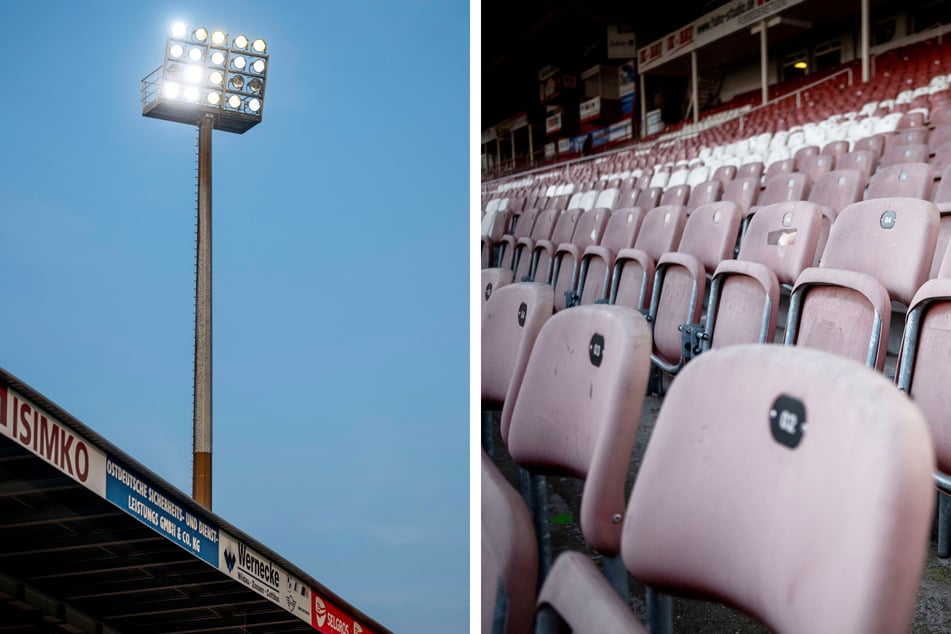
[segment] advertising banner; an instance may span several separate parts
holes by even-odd
[[[219,542],[218,565],[219,570],[255,592],[287,610],[303,621],[311,624],[311,615],[312,601],[310,588],[302,582],[288,574],[284,569],[243,542],[223,530]]]
[[[105,498],[105,484],[106,458],[105,453],[82,439],[64,426],[55,421],[53,417],[13,390],[0,385],[0,432],[76,481]]]
[[[804,0],[734,0],[686,25],[677,31],[638,49],[638,70],[642,73],[672,60],[682,55],[776,14],[789,7],[799,4]]]
[[[191,514],[172,498],[158,490],[150,483],[110,455],[106,462],[106,498],[117,506],[189,552],[213,566],[218,568],[218,552],[219,530]]]
[[[618,69],[618,91],[620,102],[621,114],[630,114],[633,110],[636,91],[635,84],[636,80],[635,63],[633,59],[622,64]]]
[[[354,617],[339,608],[328,599],[313,591],[312,610],[313,617],[312,625],[315,629],[323,634],[376,634],[373,630],[357,621]]]

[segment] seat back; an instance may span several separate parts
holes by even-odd
[[[645,216],[633,248],[646,252],[656,261],[663,253],[677,250],[687,219],[686,208],[681,205],[669,205],[652,208]]]
[[[929,129],[926,127],[917,127],[904,130],[900,130],[886,140],[886,146],[891,147],[901,145],[927,143],[929,136]]]
[[[686,207],[678,204],[652,208],[645,216],[633,248],[618,252],[612,274],[609,302],[638,309],[648,308],[651,297],[656,262],[663,254],[678,249],[687,218]]]
[[[580,304],[591,304],[606,298],[610,286],[610,278],[616,255],[622,250],[632,247],[640,229],[645,214],[637,207],[615,210],[611,215],[600,245],[587,247],[583,255],[577,288]]]
[[[849,142],[845,140],[835,140],[824,145],[820,153],[833,156],[838,157],[849,152],[850,148]]]
[[[776,176],[768,181],[758,200],[758,205],[763,206],[782,202],[806,200],[809,193],[809,181],[807,175],[803,173],[790,173]]]
[[[558,219],[549,239],[539,239],[534,245],[531,262],[527,272],[533,280],[547,283],[549,280],[554,252],[558,245],[572,242],[578,223],[586,212],[581,207],[564,211]],[[520,272],[521,266],[516,269],[516,280],[521,280]]]
[[[916,163],[902,163],[879,167],[869,181],[868,186],[864,194],[864,199],[891,197],[909,197],[929,200],[931,195],[933,176],[932,168],[929,164],[922,162]]]
[[[755,177],[739,177],[727,183],[721,196],[721,200],[725,201],[729,200],[738,203],[745,212],[757,203],[760,191],[759,179]]]
[[[531,514],[517,491],[511,486],[483,450],[481,459],[482,629],[482,634],[518,634],[531,631],[534,618],[538,569],[538,552]]]
[[[583,254],[586,248],[600,243],[610,215],[610,211],[604,208],[595,208],[583,213],[578,222],[571,242],[558,244],[553,257],[549,274],[543,279],[536,274],[538,281],[548,281],[554,289],[554,298],[556,311],[566,307],[566,300],[565,293],[575,287]]]
[[[509,269],[500,267],[481,269],[481,285],[480,289],[481,303],[483,307],[493,293],[501,287],[512,283],[513,279],[513,272]]]
[[[636,198],[634,206],[639,207],[645,211],[648,211],[659,205],[658,204],[664,189],[658,187],[649,187],[639,192]]]
[[[743,213],[739,205],[731,201],[721,201],[706,204],[697,208],[687,218],[677,251],[695,256],[707,272],[711,274],[721,261],[732,257],[738,235]]]
[[[609,557],[620,551],[621,519],[625,504],[624,487],[649,375],[651,339],[650,328],[642,315],[627,308],[608,305],[577,306],[560,312],[546,322],[536,340],[520,384],[507,396],[502,415],[502,434],[513,460],[527,469],[544,473],[566,475],[586,480],[580,510],[581,529],[588,545]]]
[[[594,205],[594,208],[601,208],[610,210],[614,209],[616,203],[619,195],[619,189],[616,187],[608,187],[599,193]]]
[[[836,169],[857,169],[862,173],[866,181],[870,178],[876,167],[878,162],[878,157],[874,151],[866,149],[867,150],[855,150],[838,156],[836,160]]]
[[[822,212],[816,204],[803,201],[794,201],[775,204],[759,208],[752,218],[742,241],[737,259],[762,264],[770,270],[781,284],[792,285],[805,268],[813,265],[822,221]]]
[[[885,139],[884,135],[879,134],[876,134],[865,137],[856,140],[852,148],[853,151],[860,150],[870,150],[874,152],[877,157],[881,157],[885,150]]]
[[[713,179],[719,180],[723,183],[724,187],[736,177],[737,167],[733,165],[721,165],[713,172]]]
[[[950,141],[951,141],[951,124],[943,124],[941,125],[937,125],[931,132],[928,139],[929,146],[933,152],[937,152],[938,149]]]
[[[888,148],[882,156],[880,162],[880,167],[909,163],[923,163],[927,162],[930,155],[929,149],[927,143],[917,143],[913,144],[896,145]]]
[[[713,179],[699,183],[693,186],[688,200],[686,204],[688,212],[688,214],[698,207],[705,204],[719,201],[724,186],[720,180]]]
[[[762,177],[764,169],[764,164],[760,161],[753,161],[743,164],[738,168],[734,179],[750,177],[756,178],[758,182]]]
[[[513,381],[520,382],[530,351],[543,324],[553,315],[553,289],[547,284],[526,282],[506,285],[493,291],[482,309],[481,356],[482,399],[484,403],[496,406],[504,402]]]
[[[781,175],[793,173],[796,169],[796,161],[792,158],[772,162],[766,170],[764,179],[767,183],[773,178]]]
[[[659,201],[658,206],[669,205],[686,205],[691,190],[690,185],[682,184],[671,187],[668,187],[663,193]]]
[[[795,164],[795,171],[806,171],[802,168],[809,157],[820,155],[820,148],[816,145],[805,145],[797,148],[794,153],[793,157]]]
[[[765,345],[745,345],[706,352],[686,366],[666,395],[634,485],[624,521],[622,552],[625,565],[638,580],[661,591],[719,599],[740,608],[777,632],[908,632],[913,618],[919,581],[927,550],[934,502],[932,446],[920,411],[884,378],[852,362],[820,351]]]
[[[848,205],[860,201],[866,182],[861,171],[854,169],[838,169],[820,175],[816,181],[808,198],[809,202],[828,207],[834,211],[836,215]]]
[[[884,286],[891,298],[908,305],[917,290],[929,276],[938,233],[939,215],[933,202],[906,198],[879,198],[852,204],[841,211],[832,227],[820,266],[864,273],[872,276]]]
[[[816,183],[821,175],[833,170],[835,165],[835,155],[829,155],[817,154],[807,156],[802,159],[799,171],[806,174],[811,183]]]

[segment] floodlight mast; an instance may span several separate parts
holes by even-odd
[[[143,116],[179,122],[198,126],[198,175],[193,422],[193,499],[204,507],[212,509],[212,156],[212,129],[242,134],[261,121],[263,112],[264,94],[269,63],[265,39],[257,38],[251,41],[244,34],[231,38],[221,30],[210,33],[202,26],[191,31],[178,23],[167,40],[163,65],[142,80]]]

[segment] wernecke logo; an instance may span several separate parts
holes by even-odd
[[[227,568],[229,573],[232,572],[236,562],[236,557],[229,545],[225,551],[224,556]]]
[[[315,595],[314,600],[314,615],[317,625],[321,627],[325,625],[327,613],[326,607],[323,601],[320,597]]]

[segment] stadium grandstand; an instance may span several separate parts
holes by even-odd
[[[200,505],[17,378],[0,369],[0,589],[0,632],[66,632],[77,634],[204,632],[240,633],[319,632],[326,634],[370,634],[390,631],[276,553]]]
[[[482,430],[482,632],[640,631],[922,632],[951,631],[951,341],[951,1],[710,0],[678,3],[483,3],[480,257]]]

